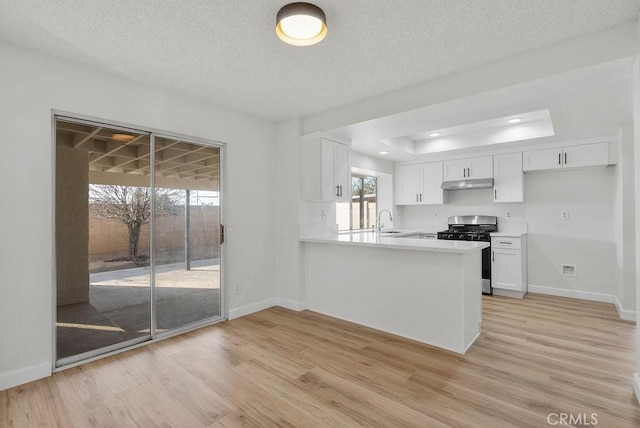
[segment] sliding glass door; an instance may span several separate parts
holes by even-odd
[[[219,190],[220,148],[187,142],[179,139],[155,136],[155,202],[154,255],[156,322],[157,334],[221,315],[220,284],[220,194]]]
[[[221,147],[198,143],[138,130],[67,117],[57,117],[55,122],[56,172],[55,178],[56,208],[55,214],[56,270],[56,366],[61,366],[135,344],[213,321],[221,317],[220,166]]]

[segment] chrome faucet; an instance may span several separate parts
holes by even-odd
[[[382,209],[384,210],[380,210],[377,217],[377,228],[379,232],[384,226],[384,223],[381,223],[380,219],[381,215],[383,212],[387,212],[389,215],[389,220],[392,221],[393,221],[392,215],[390,211],[387,209]]]

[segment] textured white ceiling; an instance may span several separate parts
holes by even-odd
[[[274,34],[275,14],[287,0],[110,0],[0,0],[0,38],[45,51],[55,56],[93,67],[137,81],[195,96],[217,104],[273,120],[309,115],[352,103],[560,41],[611,27],[638,18],[639,0],[315,0],[327,15],[329,34],[320,45],[306,48],[293,47],[280,42]]]

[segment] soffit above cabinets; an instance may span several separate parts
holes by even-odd
[[[632,70],[633,60],[629,58],[614,61],[447,102],[329,130],[325,134],[342,141],[350,141],[352,150],[393,161],[407,161],[436,154],[453,153],[465,153],[511,147],[525,147],[616,135],[620,127],[633,122],[632,109]],[[508,119],[521,118],[521,122],[509,124]],[[429,135],[436,132],[442,135],[435,137]],[[387,152],[384,156],[380,155],[381,150]]]

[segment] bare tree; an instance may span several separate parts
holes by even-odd
[[[101,185],[91,184],[89,191],[89,199],[92,206],[92,214],[101,218],[120,221],[127,225],[128,231],[128,259],[139,263],[138,250],[141,226],[150,222],[151,216],[151,189],[147,187],[140,187],[113,185]],[[176,205],[182,198],[182,192],[174,189],[156,189],[156,213],[170,213],[174,211]]]

